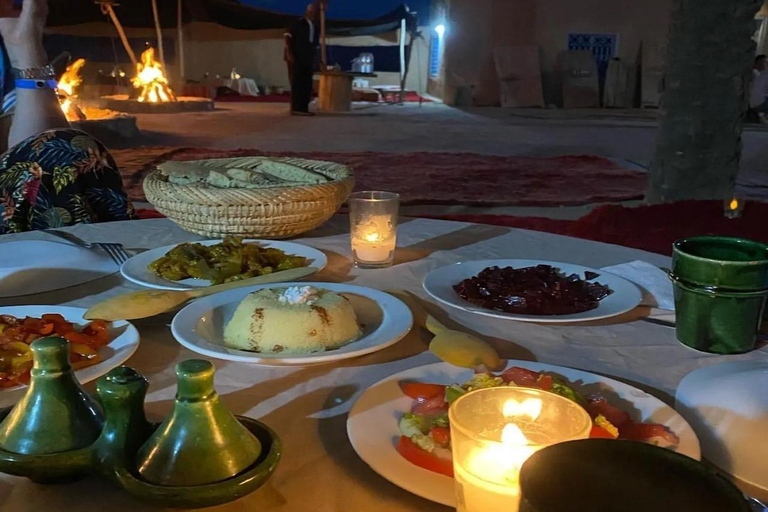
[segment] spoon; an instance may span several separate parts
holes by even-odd
[[[215,294],[221,292],[256,285],[294,281],[312,274],[319,270],[314,267],[301,267],[243,280],[204,288],[181,291],[157,290],[145,290],[124,294],[106,300],[91,307],[84,315],[85,319],[92,320],[98,319],[108,321],[141,319],[151,317],[174,309],[190,300]]]

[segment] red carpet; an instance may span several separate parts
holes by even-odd
[[[357,190],[385,190],[401,193],[403,204],[465,205],[470,206],[551,206],[574,205],[642,199],[647,178],[644,173],[623,168],[608,159],[591,156],[567,156],[555,158],[505,157],[470,154],[430,153],[314,153],[279,153],[283,155],[340,162],[349,166],[355,171]],[[241,156],[270,155],[256,150],[239,150],[225,151],[189,148],[139,148],[113,151],[130,197],[137,201],[144,200],[141,184],[144,177],[158,163],[169,160],[186,160]]]
[[[599,206],[589,214],[576,221],[555,220],[551,219],[487,215],[452,215],[436,217],[442,219],[489,224],[548,232],[636,248],[660,254],[671,255],[673,242],[680,238],[698,235],[717,235],[742,237],[768,243],[768,203],[748,202],[740,219],[728,219],[723,216],[723,203],[718,201],[690,201],[680,203],[629,208],[616,205]]]
[[[290,103],[291,96],[290,93],[283,93],[281,94],[274,94],[259,96],[258,97],[252,96],[237,95],[227,96],[222,96],[215,98],[215,102],[238,102],[273,103]],[[419,94],[414,91],[407,91],[403,100],[407,103],[418,103],[420,99]],[[421,102],[430,102],[432,101],[426,98],[421,98]]]
[[[277,94],[258,96],[232,95],[233,96],[220,96],[215,99],[216,102],[235,102],[246,103],[250,102],[261,103],[290,103],[291,99],[290,93],[284,93],[282,94]]]

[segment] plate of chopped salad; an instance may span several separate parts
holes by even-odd
[[[591,437],[633,440],[659,445],[698,460],[701,454],[698,438],[692,428],[680,414],[657,398],[637,388],[610,378],[580,370],[540,363],[512,360],[502,372],[491,372],[483,368],[473,371],[443,363],[439,363],[410,369],[391,376],[372,386],[361,395],[350,412],[347,424],[348,436],[355,451],[375,471],[388,480],[406,490],[429,500],[455,508],[453,472],[447,411],[453,401],[464,394],[478,389],[502,386],[532,387],[562,395],[580,404],[590,413],[594,421]]]

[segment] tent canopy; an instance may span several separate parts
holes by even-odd
[[[297,16],[252,7],[244,5],[235,0],[183,0],[183,23],[210,22],[234,29],[249,30],[286,29]],[[374,20],[328,20],[328,35],[350,36],[372,35],[389,32],[399,28],[402,19],[406,19],[409,29],[415,30],[417,23],[416,14],[408,10],[407,6],[403,5],[391,12]],[[48,25],[52,27],[61,27],[93,22],[102,22],[109,21],[107,16],[101,12],[101,7],[93,0],[49,0],[49,13]],[[130,28],[154,28],[154,21],[151,0],[114,0],[114,9],[123,26]],[[177,22],[177,0],[157,0],[161,25],[166,28],[175,27]]]

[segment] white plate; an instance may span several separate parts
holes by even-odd
[[[348,436],[355,451],[371,468],[384,478],[406,490],[424,498],[451,507],[455,507],[454,482],[452,478],[417,467],[404,459],[396,452],[396,444],[400,436],[398,421],[402,414],[409,411],[414,400],[403,394],[399,385],[400,381],[414,381],[443,384],[462,383],[472,378],[473,371],[442,363],[437,363],[404,371],[382,380],[365,391],[350,410],[347,426]],[[636,388],[609,378],[579,370],[540,363],[521,361],[510,361],[508,366],[518,366],[537,371],[548,371],[558,374],[574,384],[577,390],[586,394],[602,392],[611,403],[631,412],[632,420],[658,423],[666,426],[681,439],[676,451],[695,459],[700,459],[699,442],[693,430],[683,417],[658,399]]]
[[[124,321],[109,322],[110,343],[99,350],[102,361],[94,365],[76,371],[76,375],[81,384],[93,381],[126,362],[134,353],[138,347],[140,339],[138,331],[131,323]],[[83,317],[87,309],[73,307],[57,306],[14,306],[12,307],[0,307],[0,315],[10,315],[23,318],[27,316],[39,318],[44,314],[60,314],[68,321],[82,328],[90,322]],[[16,402],[23,394],[27,386],[18,386],[0,391],[0,406],[9,406]]]
[[[134,283],[151,288],[181,291],[210,286],[210,281],[195,279],[187,279],[180,281],[173,281],[162,278],[149,270],[148,266],[153,262],[162,257],[179,244],[174,244],[143,252],[131,258],[122,265],[121,274],[128,280]],[[247,239],[243,242],[258,244],[266,248],[272,248],[280,250],[289,255],[300,256],[309,259],[309,266],[314,266],[321,270],[327,265],[327,258],[324,253],[311,247],[297,243],[276,241]],[[224,240],[204,240],[206,241],[192,242],[208,246],[217,245]]]
[[[742,361],[715,365],[699,369],[689,374],[680,382],[676,395],[677,409],[684,414],[701,437],[703,456],[731,475],[768,493],[768,473],[765,468],[768,457],[768,444],[765,437],[768,429],[768,362]]]
[[[172,324],[172,333],[181,344],[191,350],[209,357],[266,366],[289,365],[304,366],[328,363],[361,356],[387,348],[406,336],[412,327],[413,319],[410,309],[398,299],[378,290],[350,285],[331,283],[309,283],[301,282],[264,285],[230,291],[199,299],[187,306],[174,317]],[[344,295],[350,300],[360,322],[363,326],[363,336],[358,340],[336,350],[306,355],[264,354],[226,348],[223,338],[223,331],[240,302],[250,293],[267,288],[281,288],[299,285],[320,288]]]
[[[423,285],[426,292],[437,300],[452,307],[490,317],[528,322],[551,323],[580,322],[597,320],[620,315],[635,308],[642,301],[642,293],[638,287],[625,279],[601,270],[565,263],[534,260],[510,260],[490,260],[463,262],[437,269],[431,272],[426,278]],[[586,271],[593,272],[600,275],[594,281],[609,287],[614,292],[600,301],[597,309],[575,314],[546,316],[540,315],[528,315],[507,313],[478,307],[464,300],[454,291],[453,286],[466,279],[476,276],[484,269],[492,266],[522,268],[541,264],[553,266],[566,275],[577,274],[583,279]]]
[[[84,249],[71,244],[44,240],[0,242],[0,298],[14,297],[51,291],[86,283],[118,272],[118,266],[109,256],[98,251]]]

